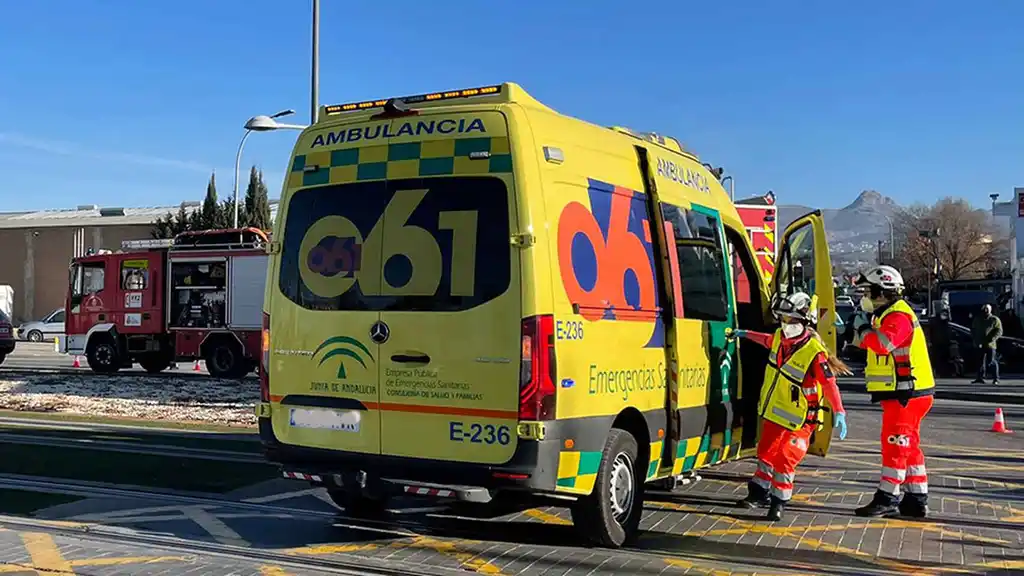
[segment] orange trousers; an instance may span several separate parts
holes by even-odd
[[[792,496],[796,468],[807,454],[810,438],[817,425],[807,424],[797,430],[790,430],[762,418],[757,450],[758,467],[751,481],[779,500],[788,501]]]
[[[932,395],[910,399],[905,407],[897,400],[884,400],[880,402],[882,409],[881,446],[882,471],[878,490],[895,498],[900,496],[901,489],[919,499],[925,499],[928,492],[928,485],[924,454],[920,446],[920,429],[921,423],[932,407],[934,401]]]

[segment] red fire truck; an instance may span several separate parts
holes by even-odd
[[[770,281],[775,271],[775,259],[778,249],[778,239],[776,235],[777,224],[777,207],[774,193],[770,191],[766,195],[734,202],[753,245],[757,259],[766,280]],[[749,292],[749,287],[746,283],[746,278],[741,276],[737,283],[737,299],[743,299]]]
[[[124,241],[118,252],[103,251],[74,259],[70,267],[70,284],[66,307],[66,353],[85,356],[92,371],[107,374],[137,364],[152,374],[164,370],[174,361],[204,360],[211,376],[239,379],[256,368],[260,356],[262,309],[267,266],[267,235],[256,228],[184,232],[173,239]]]

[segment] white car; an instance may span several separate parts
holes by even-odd
[[[56,337],[65,335],[65,308],[57,308],[41,320],[29,322],[23,324],[17,328],[17,335],[20,340],[27,340],[31,342],[41,342],[47,340],[51,341]]]
[[[848,306],[856,306],[851,296],[842,295],[844,296],[836,296],[836,305],[839,306],[847,305]]]

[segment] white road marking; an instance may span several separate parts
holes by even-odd
[[[211,535],[220,543],[241,546],[249,546],[249,543],[217,517],[201,506],[189,506],[181,508],[185,515]]]

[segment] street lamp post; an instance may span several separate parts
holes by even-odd
[[[245,142],[252,132],[262,132],[283,129],[292,129],[301,130],[306,128],[306,126],[280,123],[275,119],[293,114],[295,110],[287,109],[270,116],[261,115],[250,118],[245,125],[245,131],[241,140],[236,154],[234,180],[233,193],[234,205],[233,228],[238,228],[239,212],[239,197],[240,161]]]
[[[318,119],[319,70],[319,34],[320,4],[319,0],[313,0],[312,15],[312,43],[311,66],[311,102],[310,121],[311,125],[316,123]]]

